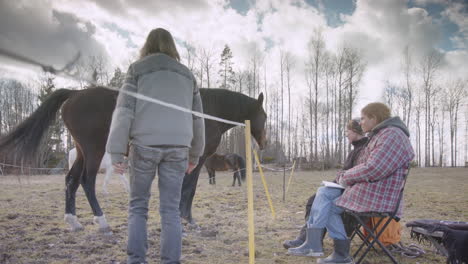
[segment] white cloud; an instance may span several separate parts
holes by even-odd
[[[402,0],[392,1],[357,0],[356,9],[352,15],[343,15],[344,24],[325,33],[327,46],[335,52],[344,45],[354,47],[361,51],[367,67],[360,86],[360,104],[374,100],[381,100],[386,81],[398,83],[402,72],[403,55],[405,48],[409,45],[414,61],[418,60],[425,54],[436,47],[441,37],[441,27],[435,23],[426,10],[419,8],[407,8],[407,1]]]
[[[425,5],[432,4],[448,4],[449,2],[449,0],[413,0],[416,5],[427,6]]]
[[[447,7],[442,14],[444,16],[448,18],[452,22],[458,26],[458,30],[457,34],[450,39],[453,41],[455,47],[461,49],[468,49],[468,8],[466,4],[464,5],[461,3],[454,3]]]
[[[259,0],[252,3],[251,8],[244,16],[230,7],[227,0],[165,1],[84,0],[80,1],[55,0],[29,1],[23,0],[18,2],[0,1],[0,47],[8,47],[45,62],[61,65],[68,60],[79,50],[87,54],[104,54],[113,66],[124,66],[134,58],[150,30],[157,27],[165,27],[180,41],[211,50],[217,61],[225,44],[230,46],[234,56],[235,67],[247,68],[255,48],[264,52],[269,84],[279,83],[279,49],[292,53],[294,59],[293,80],[295,96],[300,97],[305,92],[304,65],[307,59],[307,44],[316,28],[322,28],[327,49],[335,53],[345,44],[359,49],[368,67],[360,85],[362,100],[378,100],[387,79],[398,81],[405,47],[410,46],[416,59],[437,45],[442,36],[440,27],[423,7],[408,8],[408,2],[404,0],[381,1],[367,0],[357,0],[354,14],[341,16],[344,24],[335,28],[328,27],[323,11],[298,0]],[[446,69],[460,71],[467,68],[466,41],[468,29],[468,23],[461,4],[448,4],[443,15],[460,26],[460,32],[453,39],[461,50],[446,53]],[[422,5],[430,1],[417,0],[417,4]],[[179,46],[179,52],[184,53],[184,48]]]
[[[37,60],[60,67],[62,66],[80,50],[82,51],[83,55],[98,55],[105,54],[102,44],[93,37],[96,30],[95,25],[87,21],[82,21],[72,14],[68,13],[64,13],[53,9],[49,2],[39,3],[41,2],[21,1],[17,2],[7,1],[0,1],[0,47],[9,49],[10,51],[19,53]]]

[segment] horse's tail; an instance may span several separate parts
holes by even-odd
[[[244,158],[242,156],[238,156],[238,162],[241,175],[242,182],[243,181],[245,181],[246,175],[246,167]]]
[[[65,101],[77,91],[66,89],[59,89],[48,96],[42,104],[25,120],[21,123],[8,134],[0,138],[0,151],[3,155],[14,154],[16,158],[17,156],[24,160],[31,160],[35,155],[40,145],[42,138],[50,125],[55,121],[57,112]]]

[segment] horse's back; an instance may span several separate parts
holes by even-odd
[[[243,159],[240,155],[233,153],[229,153],[231,154],[227,154],[225,157],[226,160],[232,168],[237,169],[240,167],[241,167]]]
[[[62,116],[63,120],[76,142],[83,148],[88,148],[103,149],[106,143],[112,118],[112,114],[115,107],[118,92],[99,87],[95,87],[81,90],[65,102],[62,108]]]

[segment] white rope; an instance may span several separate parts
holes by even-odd
[[[134,97],[138,99],[162,105],[169,108],[192,114],[199,117],[239,126],[245,126],[245,124],[232,121],[220,118],[191,110],[169,103],[153,98],[140,94],[124,90],[114,87],[106,86],[97,84],[95,81],[87,78],[79,77],[74,74],[70,73],[69,70],[74,63],[79,59],[80,53],[71,61],[62,69],[58,70],[53,67],[49,65],[46,65],[29,58],[0,48],[0,53],[7,57],[33,65],[41,67],[43,71],[48,72],[55,75],[59,75],[79,82],[84,81],[96,86],[100,86],[107,89],[116,91],[121,92]]]
[[[263,164],[261,164],[261,167],[268,170],[275,171],[283,171],[287,170],[288,171],[292,169],[294,167],[292,166],[287,168],[283,168],[281,169],[269,167]]]
[[[18,165],[8,164],[4,163],[0,163],[1,166],[12,167],[20,168],[25,169],[42,170],[40,169],[45,170],[60,169],[60,170],[62,169],[66,169],[64,168],[56,168],[58,167],[50,168],[42,168],[26,167]]]
[[[244,123],[240,123],[229,120],[224,119],[213,116],[198,112],[187,109],[173,104],[169,103],[137,93],[128,91],[126,90],[121,90],[114,87],[109,87],[103,86],[103,87],[120,92],[121,92],[139,99],[158,104],[177,110],[188,113],[190,113],[196,116],[221,122],[240,126],[245,126],[245,124]]]

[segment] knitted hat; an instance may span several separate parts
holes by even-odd
[[[347,129],[351,130],[358,134],[363,135],[364,135],[364,133],[361,127],[358,119],[351,119],[353,120],[349,120],[347,125]]]

